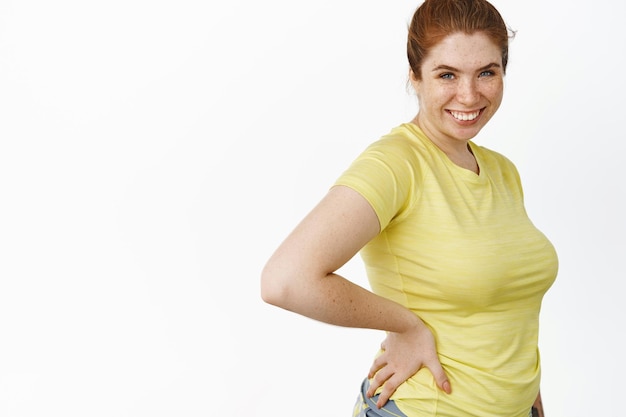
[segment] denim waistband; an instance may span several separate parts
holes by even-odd
[[[393,400],[389,400],[381,409],[377,408],[376,403],[379,395],[375,395],[374,397],[370,398],[367,397],[366,393],[369,386],[369,380],[365,379],[361,386],[361,391],[354,406],[353,417],[407,417],[403,412],[399,410]]]

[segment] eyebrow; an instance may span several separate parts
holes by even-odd
[[[438,65],[438,66],[432,69],[432,72],[443,70],[451,71],[456,72],[460,72],[460,70],[456,68],[446,65]],[[496,63],[490,63],[478,69],[478,72],[486,70],[495,67],[500,68],[500,65]]]

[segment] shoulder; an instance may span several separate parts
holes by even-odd
[[[501,178],[501,180],[511,184],[516,184],[517,186],[521,186],[520,176],[517,168],[513,161],[504,155],[491,149],[473,144],[473,150],[479,153],[483,168],[485,168],[489,171],[491,176],[495,178]]]
[[[334,184],[347,186],[358,192],[367,200],[377,213],[381,227],[385,227],[391,218],[408,205],[417,191],[421,180],[419,149],[420,145],[410,134],[406,129],[401,126],[393,129],[388,133],[366,147],[347,169],[340,176]]]
[[[501,153],[485,147],[477,145],[472,142],[473,150],[480,152],[481,158],[485,161],[492,165],[496,165],[502,169],[517,171],[517,169],[513,161]]]
[[[362,154],[361,157],[374,158],[388,163],[399,168],[410,166],[419,162],[424,156],[427,150],[422,138],[417,135],[408,125],[404,124],[394,128],[388,133],[369,145]]]
[[[387,133],[365,147],[357,156],[344,174],[357,174],[368,178],[368,182],[398,182],[402,183],[412,176],[416,162],[416,141],[412,139],[406,130],[401,126],[392,129]]]
[[[389,131],[390,132],[383,136],[376,142],[382,146],[386,146],[401,151],[414,151],[422,149],[425,149],[424,142],[425,136],[417,127],[413,127],[408,122],[395,127]]]

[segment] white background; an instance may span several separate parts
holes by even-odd
[[[259,295],[259,272],[272,251],[365,146],[416,113],[415,98],[406,88],[405,28],[417,4],[412,1],[255,1],[133,0],[87,1],[0,0],[0,416],[347,416],[382,335],[375,331],[335,328],[263,304]],[[522,175],[530,216],[557,246],[561,264],[559,278],[545,298],[541,319],[544,404],[549,417],[624,416],[624,305],[621,281],[625,278],[624,127],[624,57],[626,5],[612,0],[493,1],[518,35],[511,45],[504,104],[475,142],[502,152],[516,163]],[[356,282],[367,286],[358,257],[341,270]]]

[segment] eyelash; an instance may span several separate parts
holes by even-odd
[[[443,73],[439,75],[439,78],[446,80],[450,80],[454,78],[456,76],[452,73]],[[487,70],[480,73],[479,77],[487,76],[491,76],[495,75],[495,72],[491,70]]]

